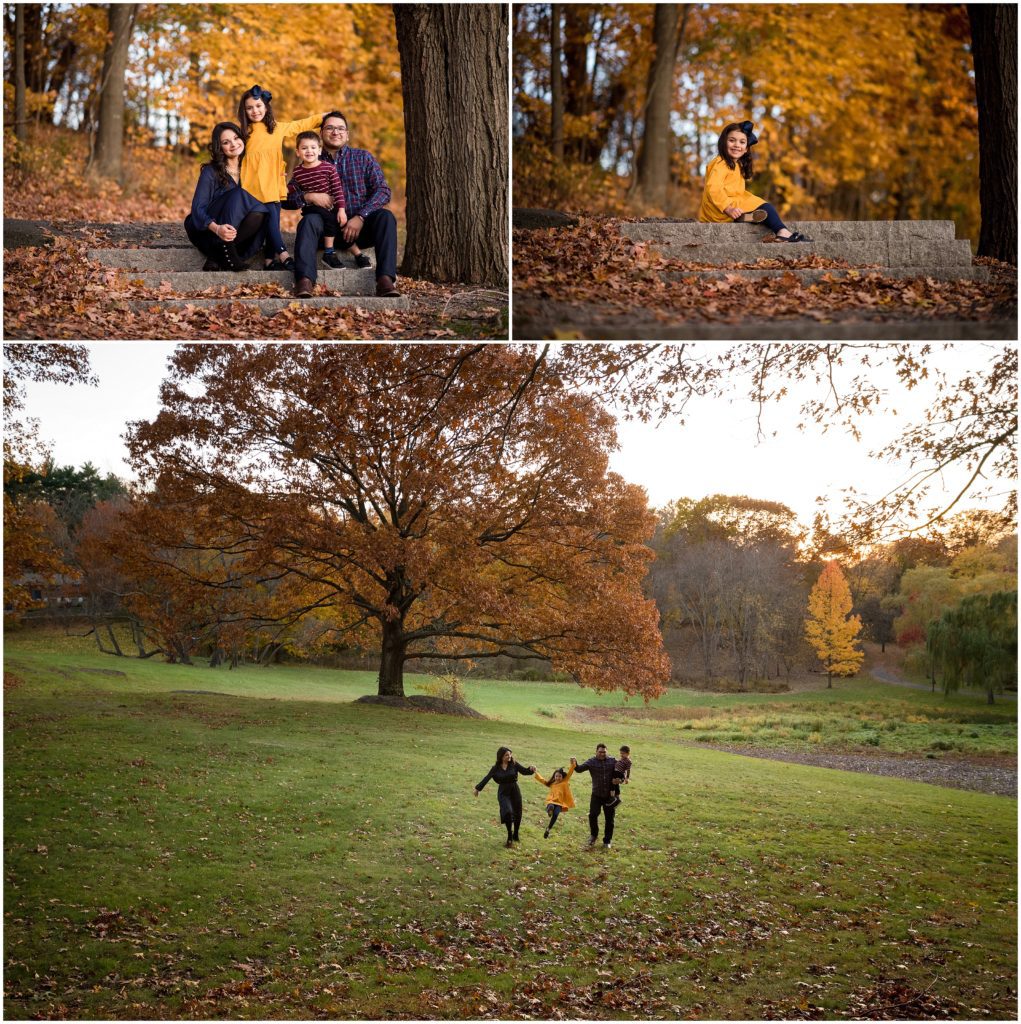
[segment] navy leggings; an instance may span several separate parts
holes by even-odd
[[[767,202],[756,208],[765,211],[767,215],[764,223],[767,228],[775,233],[782,229],[786,229],[786,225],[782,221],[773,205]]]
[[[265,202],[268,213],[266,220],[266,237],[265,256],[270,259],[287,249],[282,239],[280,224],[280,214],[281,206],[280,202]]]

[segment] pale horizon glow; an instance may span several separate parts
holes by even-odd
[[[717,493],[781,502],[793,510],[804,527],[810,527],[818,508],[816,496],[827,496],[826,507],[835,520],[841,514],[840,490],[851,485],[875,499],[905,479],[909,472],[906,462],[892,465],[869,458],[867,453],[887,443],[910,422],[918,422],[931,398],[931,390],[923,385],[910,394],[897,387],[895,402],[884,403],[879,413],[859,419],[860,443],[837,425],[824,434],[820,426],[798,431],[798,405],[809,389],[793,388],[789,398],[765,409],[762,425],[765,436],[758,438],[757,410],[739,394],[719,400],[695,399],[688,405],[682,425],[674,419],[657,425],[618,421],[619,450],[611,455],[610,469],[645,489],[651,505],[658,508],[678,498],[698,499]],[[134,480],[123,439],[128,421],[153,418],[159,410],[158,391],[176,342],[90,342],[90,360],[99,387],[27,383],[24,416],[38,418],[41,438],[47,443],[57,464],[79,467],[89,461],[103,474],[112,473],[125,480]],[[988,352],[973,342],[932,356],[932,363],[958,372],[985,364]],[[932,495],[933,505],[960,486],[960,473],[953,472],[944,480],[944,491]],[[988,503],[966,498],[960,508],[981,507]]]

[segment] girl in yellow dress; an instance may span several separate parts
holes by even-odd
[[[282,148],[285,142],[296,137],[302,131],[318,131],[325,114],[314,115],[297,121],[276,122],[271,107],[272,94],[256,85],[243,94],[239,104],[238,119],[247,147],[241,170],[241,187],[265,205],[269,212],[266,222],[266,269],[294,270],[294,262],[288,253],[282,239],[280,228],[280,202],[288,197]]]
[[[550,780],[545,779],[536,771],[534,775],[534,780],[548,787],[549,792],[546,799],[546,812],[550,820],[544,832],[544,838],[548,838],[560,813],[575,806],[575,802],[569,786],[569,780],[574,771],[574,765],[566,773],[562,767],[555,770]]]
[[[753,157],[750,150],[758,141],[751,121],[726,125],[718,140],[718,155],[707,165],[705,186],[698,220],[704,222],[723,222],[734,221],[762,223],[782,241],[793,243],[812,241],[807,236],[787,228],[772,205],[749,192],[744,183],[753,175]]]

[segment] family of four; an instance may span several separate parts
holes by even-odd
[[[518,841],[523,809],[521,793],[517,782],[519,774],[534,776],[535,781],[546,787],[546,813],[549,820],[543,838],[548,838],[560,814],[576,806],[568,781],[575,772],[590,772],[592,788],[589,810],[590,837],[586,845],[594,846],[599,838],[599,814],[604,816],[603,849],[609,849],[613,838],[616,808],[620,803],[620,786],[629,783],[633,763],[630,757],[630,746],[621,746],[619,758],[608,757],[606,744],[598,743],[595,756],[580,764],[572,756],[569,769],[556,768],[548,780],[538,773],[534,765],[522,766],[514,759],[511,747],[498,747],[495,764],[473,790],[476,797],[491,779],[498,783],[497,795],[501,822],[507,830],[506,846],[511,847]]]
[[[358,267],[372,266],[363,249],[376,251],[376,294],[383,297],[396,296],[397,225],[393,214],[386,208],[392,194],[377,160],[368,151],[351,147],[348,119],[339,111],[331,111],[294,121],[277,122],[272,112],[272,95],[257,84],[242,95],[238,110],[238,123],[222,122],[213,129],[209,160],[202,168],[185,227],[191,241],[206,257],[205,270],[241,271],[261,248],[264,256],[264,269],[293,271],[295,297],[311,297],[316,285],[318,248],[322,242],[326,266],[343,268],[337,249],[350,253]],[[280,229],[280,208],[301,209],[293,258],[287,251]],[[283,144],[294,140],[299,161],[288,183],[283,154]]]

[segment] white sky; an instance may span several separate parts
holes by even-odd
[[[869,459],[866,453],[889,441],[909,422],[918,421],[933,392],[924,385],[909,395],[895,386],[897,416],[886,405],[881,414],[858,421],[864,435],[860,444],[838,428],[824,435],[815,426],[802,433],[796,429],[799,392],[767,410],[763,425],[767,438],[757,441],[755,411],[741,396],[725,400],[695,400],[689,405],[683,426],[674,421],[655,426],[621,422],[619,430],[621,449],[612,458],[611,467],[627,479],[646,487],[651,505],[658,506],[679,497],[700,498],[714,493],[737,494],[786,503],[806,526],[811,524],[817,495],[828,495],[835,519],[839,511],[839,489],[852,485],[876,498],[906,477],[907,465],[892,466]],[[88,344],[91,362],[99,387],[28,384],[25,414],[40,419],[42,438],[50,443],[56,463],[79,466],[89,460],[103,473],[111,472],[128,480],[132,476],[122,438],[128,420],[152,418],[158,410],[158,390],[175,343],[114,341]],[[981,368],[989,361],[990,347],[973,341],[933,355],[930,362],[947,369]],[[949,494],[958,477],[945,481]]]

